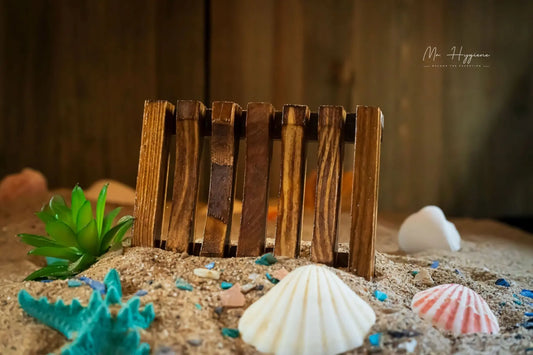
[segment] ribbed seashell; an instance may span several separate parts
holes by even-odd
[[[480,333],[490,333],[495,334],[499,332],[498,320],[489,307],[485,300],[475,292],[467,287],[456,284],[444,284],[419,292],[414,296],[410,307],[423,319],[431,321],[434,326],[441,329],[450,331],[457,335],[459,334]]]
[[[326,266],[308,265],[296,269],[290,273],[267,293],[248,308],[241,317],[238,328],[244,341],[254,346],[261,352],[280,354],[337,354],[362,346],[366,335],[376,319],[373,309],[331,271]]]

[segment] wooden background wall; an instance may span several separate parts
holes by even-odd
[[[385,130],[382,154],[380,210],[411,212],[427,204],[438,204],[451,215],[492,216],[533,214],[533,30],[531,1],[393,0],[389,1],[257,0],[206,1],[136,0],[122,1],[68,0],[0,0],[0,177],[29,165],[46,173],[51,187],[70,186],[79,181],[84,187],[99,178],[110,177],[135,186],[143,102],[147,98],[216,100],[229,99],[244,105],[250,101],[270,101],[279,110],[284,103],[306,103],[315,111],[320,104],[341,104],[353,112],[356,104],[379,105],[385,113]],[[429,44],[444,52],[454,45],[473,51],[490,53],[489,68],[423,68],[422,55]],[[351,153],[345,161],[350,165]]]

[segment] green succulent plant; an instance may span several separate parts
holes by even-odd
[[[48,237],[24,233],[18,235],[22,241],[35,247],[28,254],[62,259],[44,267],[30,274],[25,280],[31,280],[47,278],[54,279],[63,279],[76,274],[86,269],[94,263],[98,258],[109,250],[121,246],[123,237],[133,223],[133,217],[128,215],[121,218],[114,227],[112,225],[121,208],[117,208],[104,215],[108,183],[101,189],[96,206],[96,215],[94,219],[91,203],[86,199],[82,189],[77,184],[72,191],[70,208],[61,195],[56,195],[51,198],[36,215],[44,223]]]

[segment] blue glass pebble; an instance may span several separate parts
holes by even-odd
[[[215,264],[215,262],[210,262],[209,264],[205,265],[205,269],[206,268],[210,270],[214,268]]]
[[[274,284],[276,284],[280,281],[279,280],[275,278],[271,275],[268,273],[266,273],[266,276],[269,281]]]
[[[105,294],[106,292],[106,286],[102,283],[98,281],[92,279],[88,277],[83,276],[78,279],[84,282],[88,285],[94,290],[98,291],[102,294]]]
[[[533,292],[532,290],[524,289],[520,292],[520,295],[530,298],[533,298]]]
[[[42,279],[44,280],[40,280],[40,282],[45,283],[49,283],[55,281],[51,279]]]
[[[430,268],[434,269],[438,268],[438,267],[440,263],[438,260],[436,260],[432,262],[430,266]]]
[[[525,316],[529,317],[533,317],[533,312],[525,312]]]
[[[78,287],[82,285],[83,283],[80,281],[76,279],[69,279],[67,283],[68,285],[68,287]]]
[[[510,287],[510,283],[504,279],[502,278],[499,279],[494,283],[499,286]]]
[[[145,290],[141,290],[143,289],[139,290],[133,295],[136,296],[141,297],[146,295],[149,293]]]
[[[372,346],[379,346],[380,344],[381,337],[381,333],[375,333],[369,336],[369,341]]]
[[[377,299],[382,302],[386,300],[388,297],[389,296],[385,293],[378,290],[376,290],[375,292],[374,290],[374,295],[376,298]]]
[[[221,282],[221,288],[225,290],[230,288],[234,285],[232,283],[228,282]]]

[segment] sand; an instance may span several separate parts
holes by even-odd
[[[490,220],[453,219],[463,238],[463,248],[458,252],[430,251],[408,256],[398,251],[396,235],[399,226],[405,215],[384,215],[379,217],[376,264],[376,280],[369,282],[339,269],[331,269],[376,311],[377,321],[370,333],[383,332],[381,346],[371,346],[367,339],[362,347],[348,353],[381,353],[386,354],[405,353],[405,343],[416,340],[415,353],[425,354],[444,353],[525,354],[533,345],[533,331],[518,325],[526,320],[523,312],[533,312],[532,300],[518,295],[522,305],[514,303],[513,294],[519,294],[521,289],[533,287],[533,235]],[[105,257],[82,274],[101,281],[110,268],[116,268],[121,276],[125,300],[141,289],[149,292],[140,299],[142,304],[153,303],[157,317],[148,330],[142,332],[142,341],[149,343],[154,353],[174,354],[257,354],[256,350],[239,339],[222,337],[221,327],[237,328],[239,318],[247,307],[273,287],[264,274],[284,267],[290,271],[299,266],[311,263],[307,258],[287,259],[268,267],[254,264],[255,258],[241,258],[221,259],[190,256],[151,248],[127,248],[124,252]],[[44,262],[39,258],[26,257],[27,246],[19,242],[15,235],[20,232],[43,233],[43,225],[31,214],[39,207],[37,203],[21,210],[0,208],[0,311],[0,354],[39,354],[51,352],[57,353],[67,342],[63,335],[28,316],[18,307],[17,294],[22,287],[36,297],[45,296],[54,301],[60,297],[68,302],[76,296],[85,305],[92,291],[88,286],[69,288],[65,280],[48,283],[20,281]],[[430,287],[429,283],[417,282],[411,271],[427,270],[435,285],[453,282],[470,287],[484,298],[499,319],[501,333],[497,335],[469,335],[457,337],[433,328],[429,323],[418,318],[410,309],[410,302],[415,293]],[[225,309],[218,315],[214,309],[219,306],[220,280],[244,284],[250,282],[249,274],[259,274],[255,282],[265,287],[262,291],[254,290],[246,294],[246,304],[244,308]],[[215,269],[223,273],[219,281],[202,279],[193,274],[193,268],[202,267],[215,260]],[[195,286],[192,292],[178,290],[174,282],[179,276]],[[388,294],[388,299],[381,303],[373,295],[374,289]],[[497,278],[504,278],[512,284],[510,288],[494,285]],[[304,224],[304,235],[308,236],[313,220],[306,216]],[[302,242],[302,255],[308,255],[309,242]],[[441,264],[434,270],[428,266],[436,259]],[[341,240],[345,240],[347,228],[341,227]],[[344,225],[350,220],[347,215],[341,218]],[[131,208],[124,211],[131,214]]]

